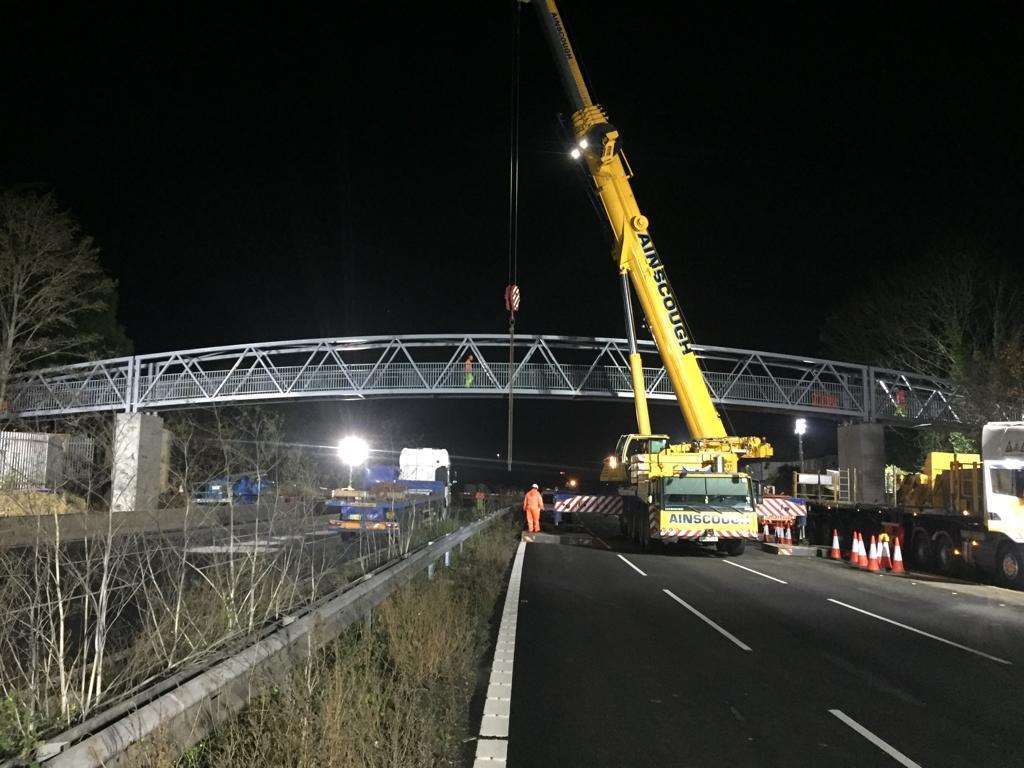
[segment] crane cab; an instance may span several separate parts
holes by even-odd
[[[620,436],[613,454],[604,459],[600,480],[604,482],[626,483],[629,479],[630,464],[641,465],[649,461],[648,456],[660,453],[668,447],[670,438],[666,435],[650,435],[628,434]],[[637,469],[643,472],[643,467],[638,465]]]

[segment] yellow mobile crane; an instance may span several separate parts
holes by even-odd
[[[561,78],[573,108],[572,123],[575,145],[570,154],[586,164],[617,244],[612,255],[621,276],[629,352],[629,360],[638,432],[620,437],[615,453],[605,460],[601,480],[627,483],[623,529],[646,546],[656,540],[713,542],[730,555],[742,553],[745,539],[758,536],[751,479],[739,471],[738,459],[770,458],[772,447],[759,437],[729,437],[700,370],[678,301],[651,236],[647,218],[640,212],[629,181],[631,175],[619,144],[619,132],[611,125],[604,110],[593,102],[554,0],[534,0]],[[636,342],[630,284],[637,296],[658,349],[690,435],[688,443],[670,444],[668,436],[652,434],[642,364]]]

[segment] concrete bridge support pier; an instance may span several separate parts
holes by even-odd
[[[114,427],[111,502],[114,511],[123,511],[155,509],[161,491],[167,483],[170,433],[164,429],[162,418],[155,414],[135,413],[131,414],[116,414]]]
[[[884,483],[885,451],[884,426],[876,423],[856,423],[838,426],[838,462],[840,470],[856,471],[856,489],[854,501],[871,504],[884,504],[886,500]]]

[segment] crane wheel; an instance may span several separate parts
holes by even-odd
[[[746,542],[744,539],[733,539],[735,540],[721,541],[719,542],[716,548],[728,556],[738,556],[743,554],[745,550]]]

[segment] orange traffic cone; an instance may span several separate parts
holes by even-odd
[[[879,566],[881,570],[892,570],[892,561],[888,541],[887,539],[883,539],[879,545]]]
[[[834,528],[833,534],[832,543],[829,555],[830,559],[837,560],[841,560],[842,556],[840,550],[839,540],[837,530]]]
[[[859,561],[858,556],[858,535],[856,531],[852,531],[851,548],[849,555],[848,563],[853,566],[857,566]]]
[[[872,536],[870,542],[870,547],[868,559],[867,570],[870,572],[879,572],[879,562],[877,542],[875,536]]]
[[[784,546],[788,547],[792,547],[792,539],[790,527],[789,525],[784,525],[784,537],[783,542]]]
[[[767,542],[771,541],[770,540],[769,526],[765,522],[762,537],[762,541]]]
[[[865,545],[863,534],[858,533],[858,566],[862,569],[866,569],[868,564],[868,557]]]
[[[903,573],[905,572],[899,538],[897,537],[894,541],[894,548],[892,560],[892,573]]]

